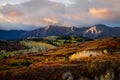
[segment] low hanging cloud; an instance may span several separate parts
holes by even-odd
[[[79,27],[88,25],[92,25],[100,23],[109,24],[111,25],[114,24],[114,26],[119,26],[120,24],[120,13],[119,9],[120,5],[117,3],[120,3],[120,0],[107,0],[103,1],[99,0],[66,0],[68,1],[62,0],[31,0],[26,2],[18,4],[7,4],[3,6],[0,7],[0,24],[10,23],[14,24],[18,24],[35,25],[39,26],[44,25],[54,25],[71,26],[77,26]],[[24,27],[23,28],[24,30]]]
[[[3,15],[3,19],[8,22],[13,23],[17,23],[21,22],[22,19],[20,18],[24,16],[25,15],[19,12],[9,11],[11,12],[7,12],[9,13]]]
[[[55,19],[51,18],[46,18],[42,19],[45,20],[43,21],[49,25],[50,24],[56,24],[60,22],[58,20],[54,18]]]

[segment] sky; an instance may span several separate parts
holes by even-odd
[[[30,30],[38,28],[42,26],[51,25],[70,26],[82,27],[85,26],[99,24],[105,24],[111,26],[116,26],[120,27],[120,9],[119,11],[120,4],[119,6],[120,0],[0,0],[0,29],[11,30],[11,29],[15,29]]]

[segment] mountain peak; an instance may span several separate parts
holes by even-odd
[[[72,30],[76,27],[72,26],[69,27],[67,26],[62,26],[54,25],[49,25],[45,27],[45,30],[47,30],[51,28],[68,28]]]
[[[48,30],[50,28],[50,24],[49,26],[47,26],[46,25],[45,30]]]
[[[103,24],[98,24],[93,26],[100,27],[109,27]]]
[[[54,27],[60,27],[58,26],[53,25],[49,25],[45,27],[45,30],[47,30]]]
[[[85,31],[85,33],[89,33],[89,32],[93,34],[99,34],[103,31],[97,29],[96,26],[93,26],[91,27]]]

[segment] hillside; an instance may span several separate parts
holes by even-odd
[[[56,46],[60,46],[66,44],[74,43],[78,42],[89,41],[93,39],[91,39],[86,37],[76,36],[50,36],[42,38],[41,37],[40,41],[51,44]]]
[[[23,44],[23,45],[18,42],[20,41],[4,41],[0,40],[0,52],[1,50],[10,51],[15,51],[19,50],[30,49],[28,47]]]
[[[119,80],[120,78],[119,74],[120,74],[120,50],[120,39],[119,37],[115,37],[113,38],[97,39],[93,41],[82,42],[78,43],[67,44],[45,51],[41,52],[27,53],[22,55],[10,57],[8,58],[4,58],[0,60],[0,76],[2,80],[7,80],[11,79],[13,80],[17,79],[28,80],[38,79],[36,80],[68,80],[68,78],[72,78],[75,80],[79,79],[83,80],[84,77],[87,80],[105,79],[109,79],[111,77],[105,77],[107,76],[111,76],[112,74],[112,79],[117,80]],[[65,75],[67,75],[66,79],[63,79],[64,74]],[[77,54],[77,59],[76,57]],[[70,74],[68,75],[65,74]],[[27,77],[30,76],[32,77]]]
[[[3,57],[8,57],[12,56],[19,55],[26,53],[39,52],[41,52],[49,49],[54,48],[57,46],[60,46],[64,44],[68,44],[78,42],[87,41],[91,40],[91,39],[83,37],[71,36],[47,36],[49,37],[40,38],[42,39],[36,38],[29,37],[29,38],[17,41],[0,41],[0,58]]]

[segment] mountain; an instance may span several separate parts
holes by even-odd
[[[34,30],[24,33],[21,35],[21,38],[34,37],[43,38],[41,37],[54,36],[69,36],[73,35],[76,36],[83,36],[84,31],[88,28],[85,27],[79,28],[72,26],[73,27],[59,26],[50,25],[48,26]]]
[[[111,37],[120,36],[120,27],[111,27],[101,24],[97,24],[99,25],[95,25],[90,27],[80,27],[82,28],[75,27],[71,27],[59,26],[55,26],[51,25],[46,27],[41,28],[31,31],[24,33],[21,35],[21,38],[34,37],[43,38],[41,37],[54,36],[72,36],[70,35],[81,36],[91,38],[93,39],[98,38]]]
[[[95,25],[88,27],[76,27],[72,26],[72,27],[61,26],[57,26],[51,25],[37,29],[30,31],[14,31],[16,30],[8,31],[0,31],[0,39],[9,40],[22,39],[30,37],[34,37],[41,38],[49,36],[72,36],[70,35],[79,36],[87,37],[93,39],[99,38],[110,37],[115,37],[120,36],[120,27],[111,27],[101,24],[97,24],[99,25]]]
[[[111,27],[101,24],[97,24],[99,25],[95,25],[90,27],[84,31],[83,35],[84,37],[95,38],[100,38],[109,37],[113,37],[120,36],[120,27]]]
[[[20,35],[24,33],[25,32],[27,31],[19,30],[11,30],[7,31],[3,30],[0,30],[0,39],[3,40],[16,40],[20,38]]]
[[[54,36],[67,36],[71,34],[72,32],[73,34],[74,29],[73,31],[73,27],[70,27],[58,26],[49,25],[49,26],[41,28],[31,31],[24,33],[21,35],[21,38],[34,37],[43,38],[41,37]]]

